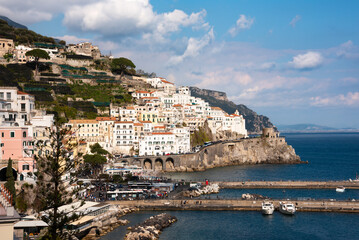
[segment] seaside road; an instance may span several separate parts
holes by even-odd
[[[257,211],[261,210],[261,205],[262,201],[245,200],[215,199],[210,199],[172,200],[164,199],[166,200],[145,200],[123,201],[108,201],[109,204],[120,205],[120,207],[136,207],[142,210],[197,210],[201,211],[224,210],[248,210]],[[291,201],[296,205],[297,211],[329,212],[359,213],[359,201],[334,201],[326,200],[322,201],[312,200],[307,200],[305,201]],[[272,201],[277,209],[280,201],[276,200]]]
[[[236,188],[240,189],[251,188],[277,188],[298,189],[334,189],[338,187],[338,186],[342,186],[348,189],[359,189],[359,181],[245,181],[241,182],[211,182],[218,184],[220,188]]]

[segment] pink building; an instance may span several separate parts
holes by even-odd
[[[0,127],[0,141],[1,151],[0,156],[2,160],[8,160],[10,157],[13,161],[18,163],[18,172],[19,174],[27,172],[33,172],[34,166],[34,159],[33,157],[34,153],[34,149],[32,136],[29,136],[29,132],[27,127]]]

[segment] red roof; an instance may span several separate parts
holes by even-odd
[[[184,107],[180,104],[176,104],[174,105],[172,106],[174,107]]]
[[[137,90],[136,93],[145,93],[149,94],[149,92],[145,91]]]
[[[18,90],[17,93],[19,95],[31,95],[29,94]]]
[[[165,128],[165,126],[156,126],[153,128]]]
[[[116,121],[115,123],[123,124],[127,123],[128,124],[133,124],[133,122],[131,121]]]
[[[134,126],[143,126],[143,124],[141,123],[134,123]]]
[[[115,121],[118,119],[115,117],[97,117],[96,120],[99,121]]]
[[[174,85],[175,84],[166,80],[160,80],[164,83],[166,83]]]

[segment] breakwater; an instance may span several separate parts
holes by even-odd
[[[244,181],[240,182],[213,182],[218,184],[220,188],[246,189],[259,188],[271,188],[276,189],[274,188],[297,189],[334,189],[338,187],[338,186],[342,186],[348,189],[359,189],[359,181]]]
[[[202,211],[226,210],[229,211],[260,211],[262,201],[245,200],[221,199],[192,199],[188,200],[148,200],[126,201],[120,201],[108,202],[111,204],[117,204],[128,207],[135,207],[141,210],[147,210],[174,211],[179,210]],[[334,212],[355,213],[359,213],[359,201],[351,201],[311,200],[306,200],[304,201],[291,201],[295,204],[297,211],[310,212]],[[277,209],[281,200],[276,200],[271,202],[273,202]]]

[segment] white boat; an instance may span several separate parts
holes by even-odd
[[[279,207],[279,211],[284,214],[290,215],[294,215],[294,214],[296,211],[296,209],[293,203],[289,202],[280,202],[279,205],[280,203]]]
[[[341,193],[345,191],[345,187],[341,186],[340,186],[336,188],[336,192],[341,192]]]
[[[266,201],[264,202],[262,202],[262,210],[261,208],[262,214],[266,215],[270,215],[273,214],[274,210],[274,206],[273,203]]]

